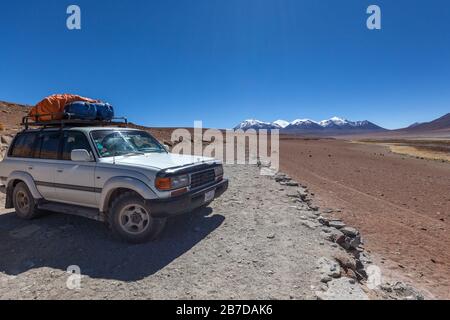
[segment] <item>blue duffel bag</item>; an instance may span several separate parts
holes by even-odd
[[[80,102],[72,102],[74,103],[67,104],[64,108],[64,113],[66,117],[66,118],[70,119],[83,120],[96,120],[97,118],[97,108],[94,103]]]
[[[114,109],[110,104],[106,103],[95,103],[94,105],[96,106],[97,112],[97,117],[96,115],[97,120],[107,121],[111,121],[114,117]]]

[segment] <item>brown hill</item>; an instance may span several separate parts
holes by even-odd
[[[445,114],[447,115],[441,117],[438,119],[428,122],[415,124],[410,126],[410,127],[394,131],[396,132],[408,134],[420,134],[443,133],[450,133],[450,113]]]
[[[20,129],[20,123],[22,122],[22,118],[27,115],[31,107],[29,106],[6,102],[0,101],[0,128],[4,133],[8,133],[16,131]]]
[[[408,128],[403,129],[400,131],[415,132],[422,132],[433,131],[450,130],[450,112],[442,117],[431,122],[418,124]]]

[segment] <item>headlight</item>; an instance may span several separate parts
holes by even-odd
[[[155,181],[155,185],[157,189],[161,190],[165,190],[165,191],[178,189],[189,186],[189,176],[187,175],[179,175],[181,176],[167,177],[158,177]]]
[[[187,175],[179,175],[181,176],[172,177],[172,189],[177,189],[188,186],[189,184],[189,176]]]
[[[223,176],[224,174],[223,166],[221,165],[216,167],[215,168],[215,175],[216,177]]]

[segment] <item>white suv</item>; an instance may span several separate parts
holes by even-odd
[[[22,131],[15,137],[4,159],[0,164],[0,187],[2,192],[6,193],[6,208],[15,208],[17,214],[20,218],[29,219],[35,218],[41,210],[69,213],[107,222],[114,233],[122,239],[134,243],[139,243],[154,239],[158,236],[164,227],[168,217],[189,212],[196,208],[205,206],[224,193],[228,187],[228,180],[223,178],[223,167],[221,162],[213,159],[196,156],[171,154],[153,137],[145,131],[126,128],[108,127],[52,127]]]

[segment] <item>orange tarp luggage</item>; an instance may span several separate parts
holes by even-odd
[[[100,101],[76,95],[68,94],[58,94],[47,97],[30,110],[29,116],[35,117],[34,120],[37,121],[44,121],[59,120],[63,119],[64,115],[64,107],[68,104],[77,101],[82,101],[84,102],[95,103]]]

